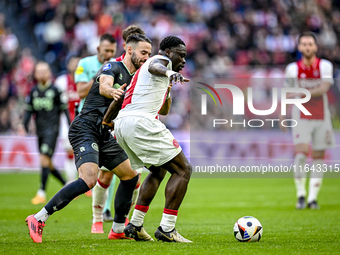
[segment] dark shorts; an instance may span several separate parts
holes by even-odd
[[[75,161],[77,169],[83,164],[89,162],[96,163],[99,167],[103,166],[110,170],[114,169],[123,162],[129,158],[125,152],[117,142],[111,135],[109,141],[103,141],[100,136],[100,124],[93,122],[87,120],[78,116],[77,116],[72,123],[69,130],[69,141],[73,148],[75,157]]]
[[[38,142],[39,150],[40,154],[47,155],[45,156],[51,157],[53,156],[57,140],[58,134],[58,132],[52,131],[47,131],[45,132],[39,136],[38,137]]]

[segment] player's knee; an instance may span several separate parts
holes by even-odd
[[[312,155],[313,159],[324,159],[325,155],[325,151],[313,151]]]
[[[182,177],[188,181],[189,181],[190,178],[192,173],[192,167],[190,163],[188,161],[184,166],[182,173]]]

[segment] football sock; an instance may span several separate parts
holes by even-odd
[[[306,190],[305,186],[306,182],[306,172],[305,172],[303,167],[305,166],[306,159],[306,155],[303,153],[297,153],[295,156],[294,163],[295,167],[294,178],[296,189],[296,193],[297,197],[305,197],[306,195]]]
[[[49,215],[46,209],[45,208],[44,206],[38,213],[34,215],[34,218],[38,221],[46,222],[49,216]]]
[[[104,209],[104,213],[107,210],[111,211],[112,209],[112,204],[114,196],[115,189],[116,185],[116,181],[117,179],[116,175],[113,175],[113,177],[110,185],[108,189],[108,194],[105,205]]]
[[[139,178],[138,173],[136,176],[129,180],[121,180],[118,188],[116,194],[114,204],[115,211],[114,222],[119,223],[125,223],[126,218],[128,213],[130,209],[132,196],[137,183]]]
[[[42,171],[41,174],[41,187],[40,189],[44,191],[46,190],[46,185],[49,173],[50,173],[50,169],[47,167],[43,167],[41,171]]]
[[[68,157],[65,161],[64,168],[65,166],[65,171],[68,183],[74,181],[76,178],[76,169],[73,157]]]
[[[55,168],[53,169],[55,170],[51,170],[52,175],[56,178],[64,185],[66,184],[66,182],[62,176],[61,175],[59,171]]]
[[[320,190],[322,183],[323,177],[323,173],[322,171],[318,172],[316,171],[312,171],[310,175],[309,186],[309,190],[307,202],[309,203],[315,200],[316,202],[317,200],[318,194]],[[315,170],[320,168],[324,162],[323,159],[314,159],[313,162]]]
[[[57,192],[51,200],[45,205],[45,209],[46,209],[49,215],[51,215],[56,211],[60,210],[66,206],[71,201],[78,196],[85,193],[86,192],[91,189],[87,186],[87,185],[83,179],[79,178],[79,179],[73,182],[72,182],[65,186]]]
[[[92,202],[93,220],[93,224],[97,222],[103,222],[103,210],[104,206],[107,196],[108,185],[102,184],[98,178],[97,182],[92,191]]]
[[[164,232],[168,232],[172,231],[175,227],[176,222],[177,218],[178,210],[172,210],[164,208],[163,215],[160,225],[162,229]]]
[[[124,232],[125,224],[126,223],[119,223],[113,222],[112,228],[113,232],[118,233],[122,233]]]
[[[147,212],[149,208],[149,206],[144,206],[136,204],[135,209],[134,208],[133,214],[130,221],[133,225],[138,227],[143,225],[145,215]]]
[[[137,186],[136,186],[133,192],[132,201],[131,205],[128,215],[128,218],[135,205],[137,201],[139,193],[140,187],[140,185],[139,185]]]
[[[37,196],[38,194],[41,198],[42,197],[46,198],[46,194],[45,190],[39,189],[37,192]]]

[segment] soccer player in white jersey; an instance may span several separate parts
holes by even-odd
[[[328,60],[316,58],[316,53],[318,48],[316,38],[313,33],[307,32],[300,35],[298,42],[298,49],[302,55],[302,59],[287,66],[285,72],[285,87],[298,87],[308,89],[311,94],[311,99],[303,105],[312,115],[304,115],[295,105],[292,111],[292,118],[298,122],[297,126],[292,129],[293,139],[295,147],[295,156],[294,163],[297,167],[294,175],[297,194],[297,200],[296,209],[304,209],[306,206],[306,198],[307,194],[306,187],[306,172],[303,170],[309,150],[309,143],[312,143],[313,168],[309,171],[310,173],[309,189],[307,201],[308,208],[313,209],[318,209],[317,197],[322,183],[323,173],[321,168],[324,162],[325,150],[330,147],[334,146],[334,135],[330,117],[330,113],[328,103],[327,92],[333,83],[333,66]]]
[[[167,171],[172,174],[166,186],[165,193],[166,200],[162,219],[158,228],[155,233],[155,239],[168,242],[182,242],[187,243],[192,242],[180,235],[175,228],[178,210],[186,192],[192,169],[180,146],[169,130],[158,119],[158,114],[167,115],[171,107],[170,83],[182,83],[189,80],[185,79],[179,72],[185,66],[186,48],[185,44],[179,37],[169,36],[161,40],[159,54],[147,60],[136,73],[126,91],[122,107],[115,121],[115,134],[118,142],[128,154],[133,170],[146,166],[151,171],[142,184],[137,202],[130,222],[125,229],[125,235],[139,241],[149,241],[153,240],[143,227],[144,217]],[[112,114],[114,102],[110,106],[101,124],[110,125],[111,119],[106,117]]]

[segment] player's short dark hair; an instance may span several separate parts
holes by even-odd
[[[300,35],[298,39],[298,43],[300,43],[300,39],[303,37],[312,37],[317,45],[317,40],[316,35],[312,32],[305,32],[301,34]]]
[[[176,47],[180,45],[181,44],[185,46],[185,43],[179,38],[175,36],[166,36],[160,43],[160,49],[164,51],[166,49],[171,49],[172,47]]]
[[[128,37],[126,41],[126,44],[133,43],[137,43],[141,41],[147,42],[151,44],[152,43],[150,39],[146,36],[142,34],[133,34],[129,36]]]
[[[107,34],[103,34],[100,38],[100,42],[102,42],[106,40],[110,42],[111,43],[116,43],[116,39],[110,34],[106,33]]]
[[[145,34],[144,30],[139,27],[140,26],[134,25],[130,25],[130,26],[123,30],[122,35],[124,41],[126,42],[128,37],[133,34],[140,34],[145,35]]]

